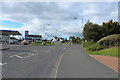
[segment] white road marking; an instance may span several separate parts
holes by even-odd
[[[33,56],[35,54],[32,54],[30,55],[22,58],[27,58]]]
[[[36,54],[35,54],[28,52],[24,52],[17,55],[13,55],[9,57],[15,57],[22,58],[26,58],[30,57],[34,55],[38,55]],[[29,56],[21,57],[22,54],[29,54]]]
[[[13,55],[9,57],[13,57],[24,58],[18,55]]]
[[[60,64],[64,55],[65,54],[62,54],[57,64],[57,66],[55,74],[55,78],[57,78],[57,75],[59,67]]]
[[[9,57],[13,57],[17,55],[11,55],[13,56],[9,56]]]
[[[36,51],[38,50],[34,50],[32,51]]]
[[[25,52],[23,52],[17,55],[25,54]],[[9,56],[12,57],[17,56],[15,55],[11,55],[13,56]]]
[[[33,53],[26,53],[29,54],[33,55]]]
[[[0,66],[6,65],[8,63],[0,63]]]
[[[16,55],[16,57],[20,58],[24,58],[18,55]]]
[[[50,50],[46,50],[45,52],[50,52]]]
[[[65,49],[67,48],[62,48]]]

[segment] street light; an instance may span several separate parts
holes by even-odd
[[[44,23],[43,31],[43,35],[45,35],[45,29],[46,23],[45,25]],[[51,24],[47,24],[49,26]]]
[[[81,19],[82,21],[82,29],[83,27],[83,18],[73,18],[76,19]],[[83,35],[82,36],[83,38]]]
[[[82,28],[83,26],[83,18],[73,18],[76,19],[81,19],[82,21]]]

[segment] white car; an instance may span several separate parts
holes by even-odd
[[[21,44],[24,45],[28,45],[29,43],[29,41],[28,40],[24,40],[24,42],[23,40]]]

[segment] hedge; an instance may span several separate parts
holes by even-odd
[[[100,46],[105,46],[103,47],[107,48],[115,46],[119,46],[120,38],[120,34],[113,34],[115,35],[110,35],[99,40],[98,42]]]
[[[84,42],[83,45],[83,47],[88,47],[92,45],[93,44],[95,43],[93,42]]]
[[[92,51],[98,51],[104,49],[104,47],[100,46],[97,42],[91,45],[92,46],[87,47],[87,50]]]

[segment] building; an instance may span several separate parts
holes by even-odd
[[[10,39],[9,43],[11,44],[15,44],[19,43],[19,40],[18,39],[14,37],[10,37]]]
[[[60,42],[64,41],[64,38],[60,37],[54,37],[53,35],[52,42]]]
[[[18,40],[16,38],[16,41],[14,36],[17,35],[21,35],[18,31],[10,30],[0,30],[0,43],[6,43],[17,42]],[[14,37],[11,37],[12,36]],[[13,38],[14,38],[14,39],[13,40]]]
[[[25,31],[25,40],[29,41],[30,42],[41,42],[42,40],[42,35],[33,35],[29,34],[29,31]]]

